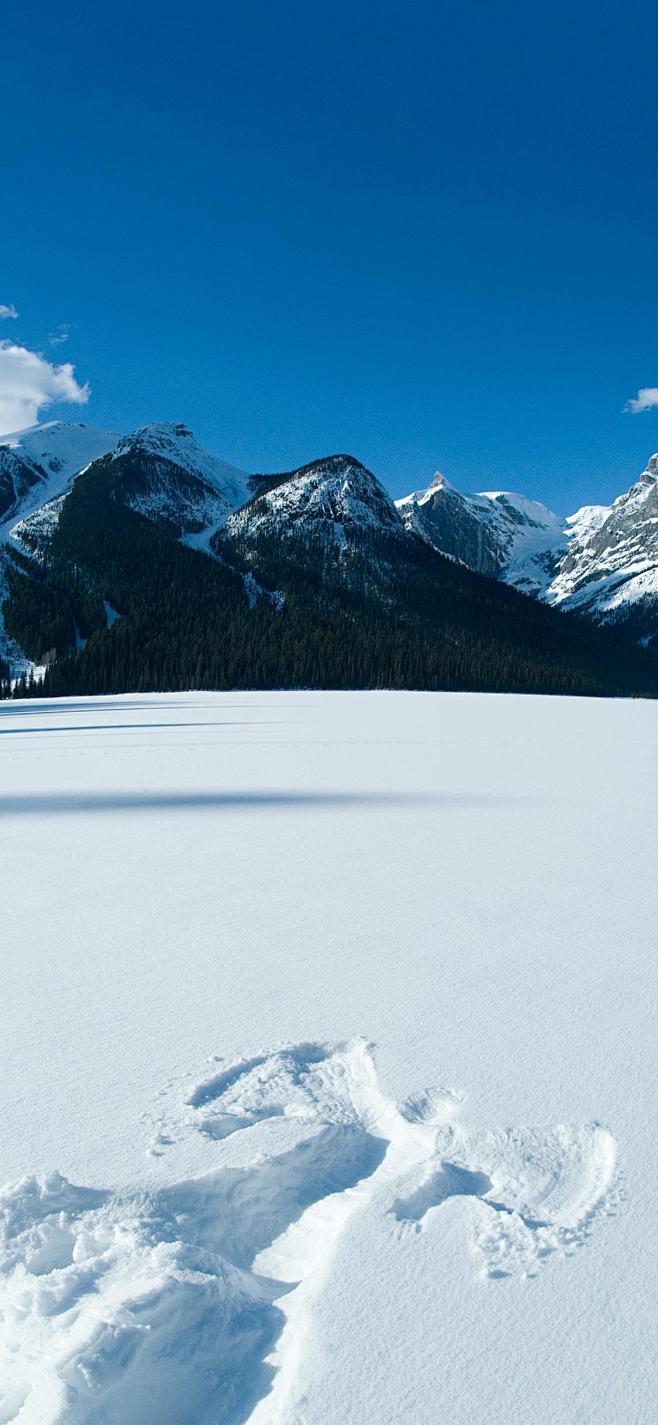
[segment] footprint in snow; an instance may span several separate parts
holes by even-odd
[[[454,1132],[450,1144],[412,1173],[403,1194],[396,1197],[390,1211],[401,1228],[420,1232],[430,1219],[428,1215],[452,1197],[477,1199],[475,1246],[484,1259],[485,1272],[494,1279],[515,1274],[536,1275],[543,1259],[555,1253],[566,1257],[587,1240],[598,1218],[613,1214],[618,1206],[620,1189],[616,1173],[616,1143],[609,1131],[597,1123],[488,1131],[468,1135]]]
[[[462,1097],[451,1090],[428,1089],[399,1105],[382,1094],[369,1045],[359,1041],[335,1046],[308,1042],[218,1065],[188,1093],[178,1129],[158,1119],[159,1152],[173,1136],[196,1130],[216,1143],[271,1119],[296,1119],[301,1135],[284,1153],[258,1156],[245,1167],[222,1166],[223,1149],[215,1150],[214,1170],[160,1189],[119,1194],[73,1186],[57,1174],[25,1179],[0,1193],[0,1425],[153,1425],[288,1425],[295,1417],[297,1368],[312,1308],[311,1280],[329,1261],[339,1233],[354,1212],[387,1203],[398,1235],[423,1231],[450,1197],[475,1205],[475,1243],[490,1278],[536,1273],[545,1257],[571,1254],[616,1204],[615,1142],[597,1123],[464,1134],[456,1122]]]

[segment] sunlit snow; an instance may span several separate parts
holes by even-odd
[[[647,702],[414,694],[186,694],[0,704],[0,825],[3,877],[3,1112],[0,1211],[0,1421],[28,1425],[379,1425],[382,1421],[459,1425],[653,1424],[655,1236],[652,1225],[656,1053],[656,705]]]

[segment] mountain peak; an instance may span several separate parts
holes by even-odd
[[[297,480],[305,477],[313,472],[320,472],[326,477],[343,474],[347,476],[352,472],[361,472],[372,479],[376,479],[357,458],[348,453],[336,453],[321,457],[306,464],[289,473],[284,479]]]
[[[78,473],[92,462],[112,451],[121,437],[118,433],[99,429],[79,423],[70,423],[54,420],[0,437],[0,523],[4,528],[0,538],[5,538],[13,525],[34,509],[64,492]]]
[[[259,535],[318,537],[342,549],[346,536],[355,537],[366,534],[398,537],[403,534],[403,526],[396,507],[376,477],[360,462],[349,454],[335,454],[317,459],[283,476],[263,481],[264,489],[258,489],[247,505],[231,517],[227,527],[228,532],[244,537]]]
[[[523,592],[602,621],[620,622],[632,616],[645,641],[655,636],[658,595],[658,453],[654,453],[635,482],[608,506],[586,506],[564,520],[540,503],[512,491],[490,490],[464,496],[438,473],[426,490],[408,495],[397,504],[406,526],[442,553],[447,554],[479,572],[507,582]]]
[[[564,543],[563,522],[545,506],[510,492],[496,490],[467,496],[455,488],[441,472],[437,472],[428,487],[397,502],[406,527],[418,535],[439,552],[445,554],[490,577],[501,578],[527,593],[540,595],[550,580],[557,549]]]
[[[441,471],[437,470],[434,475],[425,493],[428,494],[433,491],[443,490],[447,490],[451,491],[455,488],[448,479]]]
[[[146,456],[173,465],[220,491],[227,501],[228,508],[235,508],[248,498],[248,486],[249,476],[243,471],[225,461],[203,447],[183,422],[155,422],[138,428],[120,440],[114,453],[114,458],[119,459],[128,455]]]
[[[160,451],[166,453],[178,448],[183,443],[198,444],[192,432],[183,422],[153,422],[137,428],[123,437],[117,448],[117,454],[139,447],[155,452]]]

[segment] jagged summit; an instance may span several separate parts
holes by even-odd
[[[439,551],[490,577],[501,578],[528,593],[536,595],[546,588],[550,580],[557,549],[565,542],[560,519],[543,505],[511,492],[485,492],[471,496],[463,495],[441,473],[437,473],[426,489],[412,494],[397,502],[398,509],[407,529],[414,532]]]
[[[417,497],[420,503],[424,499],[431,498],[432,494],[438,491],[451,491],[455,488],[442,471],[437,470],[434,475],[426,490],[417,492]]]
[[[639,478],[609,506],[588,505],[563,519],[540,503],[512,491],[485,491],[471,496],[462,494],[441,475],[435,476],[427,488],[396,502],[406,526],[438,550],[480,572],[508,583],[533,596],[601,622],[636,622],[641,639],[648,643],[658,636],[658,454],[653,454]]]
[[[635,624],[642,641],[651,642],[658,638],[658,455],[654,454],[636,482],[609,506],[584,507],[568,520],[568,546],[548,595],[549,601],[585,614],[598,621]]]

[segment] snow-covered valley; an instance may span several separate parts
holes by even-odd
[[[3,898],[2,1097],[0,1228],[0,1422],[39,1425],[398,1425],[616,1425],[654,1421],[657,1251],[654,1223],[656,1034],[656,710],[653,702],[426,694],[189,694],[0,704],[0,827]]]

